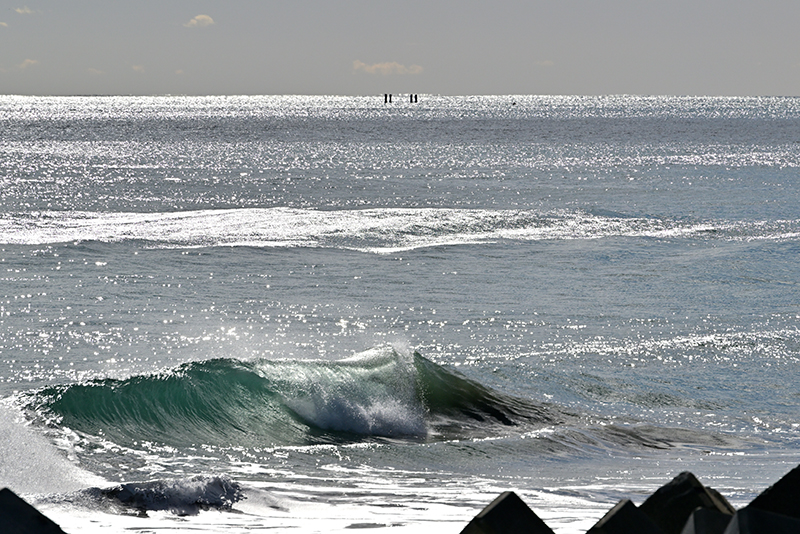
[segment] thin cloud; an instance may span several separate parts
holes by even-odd
[[[133,65],[131,68],[136,72],[140,73],[144,73],[145,71],[145,67],[142,65]]]
[[[18,68],[24,70],[28,68],[36,65],[40,63],[39,62],[38,60],[29,59],[25,59],[22,63],[18,65]]]
[[[36,13],[32,10],[26,6],[24,7],[15,9],[15,12],[22,15],[31,15]]]
[[[87,70],[90,74],[95,75],[101,75],[105,73],[101,70],[93,68],[88,68]]]
[[[544,60],[542,61],[538,61],[537,60],[536,65],[542,67],[551,67],[555,65],[554,61],[550,60]]]
[[[371,64],[371,65],[358,60],[353,61],[353,69],[356,71],[362,71],[370,74],[393,75],[391,74],[402,75],[414,75],[422,73],[423,69],[421,66],[417,65],[406,66],[395,62],[387,62]]]
[[[198,28],[207,27],[215,24],[215,21],[208,15],[201,14],[196,16],[186,23],[184,25],[185,27],[190,28]]]
[[[4,22],[0,22],[0,27],[8,27],[8,24]]]

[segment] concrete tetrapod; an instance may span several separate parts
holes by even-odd
[[[59,526],[21,498],[8,488],[3,488],[0,492],[0,524],[4,533],[25,534],[65,534]]]
[[[664,534],[664,531],[628,499],[624,499],[616,505],[587,532],[587,534]]]
[[[663,530],[664,534],[680,534],[693,512],[698,508],[710,509],[732,517],[736,511],[725,498],[716,491],[706,487],[690,472],[682,472],[671,481],[654,492],[639,508],[647,515]]]
[[[725,530],[723,534],[796,534],[800,533],[800,520],[786,515],[771,512],[749,506],[737,511],[737,512]]]
[[[509,491],[503,493],[477,514],[461,532],[461,534],[553,534],[553,531],[513,492]]]
[[[773,485],[766,489],[751,502],[748,507],[762,510],[800,519],[800,466],[793,469]]]
[[[732,520],[733,516],[710,508],[705,508],[699,507],[689,517],[681,533],[682,534],[723,534],[726,528]]]

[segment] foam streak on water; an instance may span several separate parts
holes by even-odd
[[[792,220],[742,222],[669,220],[624,216],[604,216],[583,212],[564,211],[545,213],[527,210],[383,209],[324,211],[279,208],[263,209],[250,208],[187,212],[147,213],[38,212],[13,216],[0,221],[0,243],[38,245],[86,241],[116,242],[134,240],[150,242],[152,246],[178,248],[220,246],[285,247],[327,247],[388,254],[427,247],[488,243],[507,240],[599,239],[609,237],[640,237],[663,238],[708,236],[724,239],[796,240],[800,235],[800,221]]]

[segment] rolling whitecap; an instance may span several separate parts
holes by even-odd
[[[174,248],[193,247],[302,247],[342,249],[383,254],[436,246],[487,243],[505,240],[522,241],[637,237],[668,238],[713,236],[724,240],[795,239],[800,235],[800,221],[786,221],[741,223],[634,216],[610,212],[513,210],[430,208],[389,208],[354,210],[317,210],[286,208],[241,208],[229,209],[147,213],[45,212],[7,215],[0,219],[0,244],[36,245],[88,241],[113,242],[143,242],[152,247]]]

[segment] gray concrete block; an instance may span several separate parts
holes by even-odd
[[[632,503],[628,498],[621,501],[615,506],[588,531],[587,534],[664,534],[663,530],[656,524],[643,512]]]
[[[682,534],[723,534],[733,517],[732,515],[708,508],[697,508],[689,517],[681,533]]]
[[[12,534],[64,534],[63,530],[55,523],[7,488],[3,488],[0,492],[0,532]]]
[[[552,530],[513,492],[504,492],[474,517],[466,527],[462,530],[461,534],[553,534]]]
[[[755,508],[749,506],[737,512],[724,532],[724,534],[796,534],[800,533],[800,519]]]
[[[735,510],[726,499],[717,492],[702,485],[692,473],[684,472],[676,476],[672,481],[658,489],[638,508],[647,515],[667,534],[680,534],[687,522],[690,516],[698,507],[710,509],[732,516]]]
[[[748,506],[748,508],[754,508],[788,516],[793,518],[800,519],[800,465],[788,473],[773,485],[765,490],[754,499]]]

